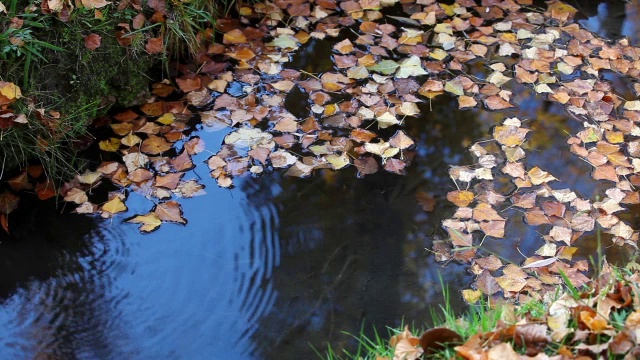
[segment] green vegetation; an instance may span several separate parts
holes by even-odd
[[[235,1],[214,2],[203,0],[184,2],[168,2],[163,15],[153,9],[145,8],[140,11],[129,8],[118,10],[112,4],[99,9],[75,8],[63,17],[55,12],[43,12],[41,1],[19,0],[4,0],[6,16],[0,16],[0,82],[18,85],[23,95],[9,105],[14,116],[25,115],[27,120],[18,126],[13,122],[5,125],[0,140],[2,175],[6,175],[15,168],[24,166],[28,160],[36,159],[43,164],[48,175],[57,181],[70,178],[82,166],[75,158],[75,153],[81,142],[76,140],[89,136],[86,130],[93,120],[105,115],[112,106],[122,108],[143,103],[149,96],[150,70],[162,62],[166,66],[169,58],[194,57],[200,49],[205,35],[211,36],[216,14],[226,14],[232,7]],[[154,36],[162,39],[163,48],[158,51],[150,51],[144,46]],[[87,38],[97,41],[95,49],[86,43]],[[138,20],[139,30],[130,29]],[[155,21],[151,14],[163,21]]]
[[[363,331],[354,336],[358,344],[356,351],[340,354],[330,347],[322,357],[328,360],[359,359],[419,359],[426,353],[428,359],[468,359],[474,356],[499,356],[506,359],[519,358],[519,354],[547,358],[554,355],[561,355],[569,359],[601,355],[608,359],[627,359],[640,354],[640,350],[629,339],[640,327],[640,304],[638,300],[640,288],[636,285],[640,274],[625,268],[614,268],[605,264],[601,274],[598,278],[579,288],[569,285],[564,290],[543,300],[532,300],[516,305],[505,303],[489,306],[487,302],[476,305],[470,305],[464,314],[457,316],[452,309],[446,290],[444,304],[441,308],[442,315],[433,313],[435,328],[424,332],[408,327],[390,328],[385,338],[375,332],[373,338],[366,336]],[[451,339],[450,333],[460,337],[455,341],[446,341],[447,345],[440,345],[440,339]]]

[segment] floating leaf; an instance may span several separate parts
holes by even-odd
[[[172,148],[172,144],[168,142],[162,137],[154,135],[150,135],[147,139],[143,141],[140,150],[145,153],[153,155],[157,155],[167,151]]]
[[[187,223],[186,219],[184,219],[182,209],[179,203],[175,201],[169,201],[165,202],[161,202],[155,207],[154,212],[160,220],[165,221],[178,223],[183,224]]]
[[[113,214],[121,212],[127,211],[127,207],[126,206],[119,197],[114,197],[114,198],[107,202],[102,206],[102,210],[109,213]]]
[[[161,221],[156,214],[152,212],[144,215],[138,215],[125,221],[131,223],[141,224],[140,231],[144,233],[148,233],[154,231],[159,228],[162,223],[162,219]]]
[[[422,67],[420,57],[413,55],[408,58],[404,59],[399,62],[399,68],[395,76],[398,78],[407,78],[411,77],[424,75],[428,74]]]
[[[455,190],[447,193],[447,200],[453,203],[457,206],[461,207],[465,207],[469,205],[473,201],[474,197],[473,192],[466,190]]]
[[[383,60],[373,66],[368,67],[369,70],[374,71],[381,73],[385,75],[389,75],[393,74],[400,65],[394,61],[392,60]]]
[[[528,173],[529,177],[531,178],[531,182],[535,185],[539,185],[550,181],[557,180],[557,179],[545,171],[544,171],[537,167],[533,167]]]

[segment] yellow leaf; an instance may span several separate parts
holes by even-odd
[[[0,82],[0,94],[1,94],[10,100],[17,99],[21,98],[22,96],[21,91],[19,87],[13,83],[7,82]]]
[[[156,121],[164,125],[169,125],[174,122],[176,118],[175,118],[174,114],[170,113],[165,113],[165,114],[158,118]]]
[[[325,158],[331,165],[334,170],[337,170],[342,168],[350,164],[350,162],[349,158],[345,152],[343,155],[330,154],[330,155],[325,156]]]
[[[126,211],[127,209],[126,205],[124,204],[120,198],[116,197],[115,197],[103,205],[102,208],[103,211],[113,214]]]
[[[136,135],[132,133],[130,133],[121,139],[121,143],[126,146],[130,147],[139,144],[142,140],[142,139]]]
[[[87,184],[92,184],[102,177],[102,173],[98,172],[87,172],[85,173],[77,176],[77,178],[80,183]]]
[[[110,139],[100,141],[99,144],[99,148],[104,151],[111,152],[117,152],[120,146],[120,140],[117,138],[108,138]]]
[[[462,295],[465,301],[469,304],[473,304],[477,302],[482,296],[483,295],[482,291],[478,290],[466,289],[462,291]]]
[[[126,222],[142,224],[139,229],[143,232],[147,233],[156,230],[163,223],[156,214],[152,212],[148,213],[149,214],[135,216],[134,218],[128,220]]]

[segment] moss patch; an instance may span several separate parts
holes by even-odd
[[[26,20],[19,33],[29,35],[26,43],[35,51],[16,55],[18,51],[27,51],[25,46],[16,49],[16,54],[0,62],[0,71],[3,75],[2,80],[19,84],[25,97],[14,105],[15,110],[28,115],[29,123],[5,130],[0,138],[0,151],[5,155],[0,160],[0,165],[5,173],[33,158],[39,158],[53,172],[72,172],[76,164],[70,162],[73,158],[73,141],[87,132],[87,127],[93,119],[106,115],[107,111],[114,106],[125,107],[143,102],[148,96],[149,73],[152,66],[160,61],[161,57],[148,55],[144,50],[144,33],[133,34],[133,44],[126,48],[120,45],[115,36],[118,23],[130,23],[133,12],[104,9],[101,19],[97,19],[93,10],[76,9],[67,23],[52,16],[39,14],[33,17],[20,17]],[[93,51],[86,48],[84,40],[88,34],[98,34],[101,39],[101,45]],[[0,32],[12,31],[8,19],[0,23]],[[25,9],[29,3],[25,2],[18,5],[15,9]],[[45,109],[45,119],[37,113],[37,109]],[[60,116],[51,115],[50,110],[58,112]],[[23,16],[19,10],[15,10],[17,17]],[[37,18],[37,23],[29,22]]]

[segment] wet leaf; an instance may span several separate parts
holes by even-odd
[[[456,190],[448,193],[447,195],[447,199],[454,204],[459,207],[465,207],[469,205],[473,200],[475,196],[472,191],[464,190]]]
[[[169,222],[173,222],[182,224],[186,224],[187,222],[183,215],[182,209],[179,203],[175,201],[169,201],[165,202],[161,202],[155,207],[154,212],[160,220]]]
[[[498,213],[489,204],[485,203],[479,203],[473,210],[473,219],[477,221],[492,221],[497,220],[504,221],[505,219],[498,215]]]
[[[0,193],[0,213],[7,215],[14,211],[14,210],[18,208],[18,205],[20,201],[20,197],[10,192],[5,190],[4,192]]]
[[[414,55],[402,60],[398,62],[399,68],[396,74],[396,78],[407,78],[417,76],[426,75],[427,73],[422,67],[420,58]]]
[[[195,180],[189,180],[187,181],[181,181],[178,185],[173,191],[173,192],[180,197],[189,198],[196,196],[200,196],[206,194],[205,189],[204,191],[205,186],[199,183]]]
[[[116,138],[108,138],[110,139],[103,140],[99,142],[99,148],[104,151],[111,152],[117,152],[119,149],[121,144],[120,139]]]
[[[414,141],[402,130],[399,130],[390,138],[389,143],[392,146],[401,149],[401,150],[409,148],[414,145]]]
[[[142,225],[139,228],[142,233],[148,233],[156,230],[161,226],[162,222],[155,213],[151,212],[144,215],[138,215],[126,221],[126,222],[140,224]]]
[[[420,336],[420,345],[427,356],[434,354],[452,345],[463,343],[463,338],[458,333],[450,329],[442,327],[427,330]],[[480,292],[475,301],[472,301],[468,303],[475,303],[482,293]]]
[[[499,143],[508,147],[513,147],[521,145],[525,140],[525,138],[530,129],[527,129],[514,126],[497,126],[494,128],[493,135],[494,137]]]
[[[72,189],[68,191],[64,198],[64,200],[68,202],[72,202],[80,205],[81,204],[87,202],[88,202],[88,198],[85,192],[81,190],[76,188],[72,188]]]
[[[545,171],[544,171],[537,167],[535,167],[530,170],[529,170],[528,174],[531,180],[531,181],[534,185],[538,185],[549,182],[550,181],[557,180],[557,179]]]
[[[105,212],[107,212],[111,214],[115,214],[121,212],[127,211],[127,207],[126,206],[119,197],[114,197],[114,198],[110,200],[103,205],[101,209]]]
[[[153,155],[157,155],[167,151],[172,148],[172,144],[168,142],[162,137],[154,135],[150,135],[147,139],[143,141],[140,150],[145,153]]]
[[[424,211],[429,212],[433,211],[435,207],[436,201],[436,200],[432,195],[422,191],[417,191],[415,197],[416,195],[416,199],[421,206]]]
[[[385,75],[390,75],[396,71],[396,70],[400,65],[394,61],[392,60],[383,60],[373,66],[368,67],[368,70],[373,71],[375,71],[381,73]]]

